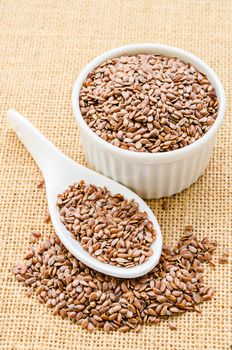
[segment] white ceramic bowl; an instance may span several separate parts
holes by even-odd
[[[86,159],[90,167],[99,172],[121,183],[130,188],[144,198],[159,198],[165,196],[170,196],[187,188],[199,178],[203,173],[209,162],[215,143],[217,132],[222,122],[225,110],[225,96],[223,87],[219,79],[212,69],[199,58],[184,50],[169,46],[158,44],[151,44],[147,43],[124,46],[111,50],[99,56],[89,63],[80,74],[73,89],[72,98],[72,103],[76,121],[80,129],[80,133]],[[215,89],[219,102],[218,116],[215,122],[209,131],[201,138],[192,144],[180,149],[164,153],[154,153],[156,154],[134,152],[125,150],[112,145],[95,134],[87,125],[81,114],[79,106],[79,96],[82,85],[89,72],[106,60],[126,54],[138,54],[140,53],[164,55],[172,57],[177,57],[186,62],[191,64],[201,72],[205,74]]]

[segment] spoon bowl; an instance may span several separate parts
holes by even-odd
[[[41,134],[27,119],[17,112],[13,110],[8,110],[7,115],[9,124],[38,165],[44,177],[45,182],[48,205],[52,223],[57,234],[64,245],[77,259],[93,269],[105,274],[120,278],[133,278],[141,276],[149,272],[159,261],[162,249],[162,236],[159,224],[153,213],[146,203],[136,194],[126,187],[107,177],[85,167],[77,163],[65,155],[60,151]],[[106,187],[113,195],[119,193],[129,200],[134,199],[139,205],[139,210],[147,212],[149,220],[153,223],[156,233],[156,239],[151,245],[153,253],[144,263],[130,268],[114,266],[100,261],[93,257],[86,251],[82,247],[80,243],[72,237],[71,233],[65,227],[60,220],[60,215],[56,206],[57,196],[75,182],[78,182],[83,179],[86,184],[91,184],[101,187]]]

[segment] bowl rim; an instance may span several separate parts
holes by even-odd
[[[82,130],[95,142],[108,153],[118,157],[126,158],[129,160],[135,160],[139,162],[153,163],[157,161],[162,161],[167,162],[188,157],[191,154],[197,151],[207,143],[209,139],[213,138],[221,124],[224,116],[226,104],[225,92],[221,82],[216,73],[202,60],[188,51],[172,46],[162,44],[146,43],[137,43],[118,47],[105,52],[98,56],[87,64],[78,76],[73,88],[72,95],[72,105],[76,121],[80,128]],[[205,74],[215,89],[219,102],[218,116],[214,123],[207,133],[191,144],[179,149],[167,152],[148,153],[126,150],[113,145],[103,139],[99,136],[88,126],[81,113],[79,103],[79,98],[80,92],[83,82],[91,71],[105,61],[111,58],[118,57],[124,54],[138,54],[140,53],[161,54],[179,58],[185,62],[190,63],[194,66],[201,72]]]

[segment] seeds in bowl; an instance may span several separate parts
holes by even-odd
[[[166,152],[179,149],[191,144],[202,137],[211,127],[217,118],[218,108],[218,100],[214,89],[207,77],[190,64],[184,62],[177,58],[157,55],[139,54],[130,56],[123,56],[106,61],[89,73],[81,88],[79,103],[81,113],[88,126],[100,137],[113,145],[129,151],[154,153],[159,152]]]
[[[134,279],[120,279],[102,274],[86,266],[75,258],[63,245],[55,234],[44,240],[39,239],[38,243],[32,245],[31,249],[26,255],[24,262],[13,267],[13,272],[16,276],[16,280],[23,283],[28,289],[27,296],[35,295],[40,304],[44,304],[53,309],[53,315],[60,315],[63,319],[68,318],[73,322],[77,322],[84,329],[91,331],[95,329],[102,329],[106,332],[118,330],[125,332],[131,330],[140,331],[143,324],[157,324],[163,319],[171,317],[172,323],[168,325],[172,329],[176,329],[177,325],[173,321],[173,317],[189,311],[201,312],[201,304],[205,301],[211,300],[215,292],[211,287],[205,286],[203,262],[209,262],[215,249],[215,243],[210,241],[206,238],[200,241],[191,233],[186,233],[173,249],[164,245],[159,264],[145,276]]]
[[[122,194],[111,195],[109,191],[105,188],[97,187],[93,185],[87,185],[83,180],[71,186],[58,196],[57,203],[61,221],[65,226],[80,243],[85,250],[94,257],[102,262],[123,267],[132,267],[144,263],[152,254],[151,243],[156,239],[156,233],[154,229],[153,224],[149,219],[147,213],[139,211],[138,204],[133,200],[127,201]]]

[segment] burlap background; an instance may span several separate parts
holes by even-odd
[[[40,1],[0,0],[0,99],[1,113],[0,136],[0,214],[0,302],[0,349],[22,350],[71,349],[89,350],[98,349],[152,350],[161,349],[183,350],[200,349],[231,349],[230,323],[231,319],[231,265],[217,265],[215,271],[207,267],[207,282],[216,288],[216,298],[203,306],[203,315],[192,313],[177,318],[178,332],[171,332],[165,320],[158,326],[144,327],[141,334],[127,333],[106,334],[97,331],[91,334],[81,330],[78,326],[54,316],[43,306],[25,296],[25,290],[14,278],[11,272],[12,264],[21,260],[29,245],[29,232],[33,229],[40,229],[44,232],[52,231],[51,225],[42,224],[47,208],[44,190],[35,187],[41,176],[37,167],[6,123],[5,111],[9,108],[14,108],[26,115],[47,137],[69,156],[84,164],[84,159],[71,107],[71,90],[78,73],[92,58],[106,50],[123,44],[139,42],[160,42],[184,48],[199,56],[215,69],[224,84],[228,103],[225,121],[221,129],[211,163],[204,176],[189,189],[168,199],[169,207],[167,211],[162,210],[162,200],[154,200],[149,202],[161,225],[165,241],[174,242],[180,237],[185,223],[193,223],[196,231],[200,237],[207,236],[218,241],[218,248],[215,259],[221,256],[224,247],[231,246],[232,170],[231,155],[232,147],[231,120],[231,58],[232,54],[231,35],[232,2],[228,0],[203,1],[127,0]]]

